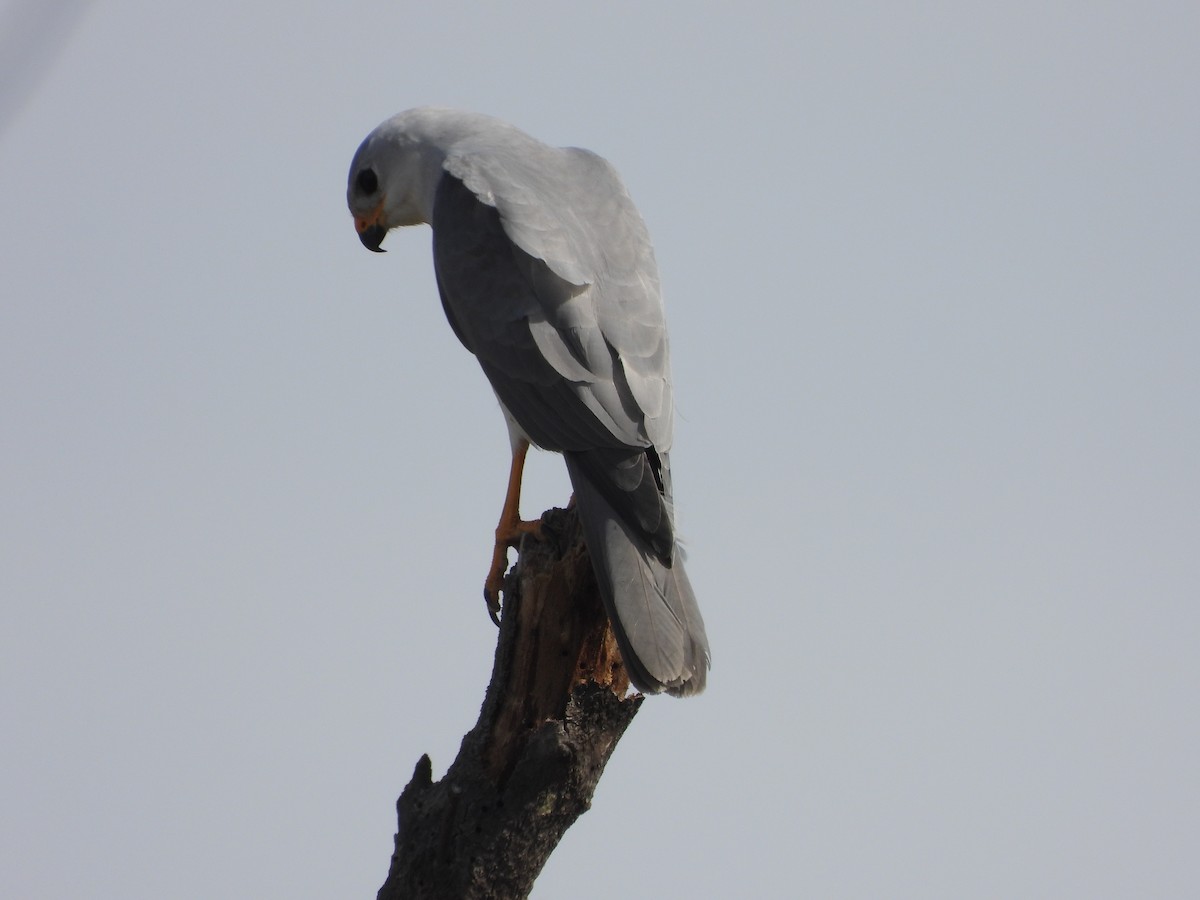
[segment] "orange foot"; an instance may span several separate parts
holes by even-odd
[[[499,626],[500,595],[507,566],[507,549],[518,546],[522,537],[528,534],[538,540],[542,537],[541,521],[523,521],[514,512],[513,517],[508,521],[502,520],[496,529],[491,568],[485,581],[484,594],[490,617]]]
[[[499,626],[500,595],[507,566],[507,550],[518,545],[523,536],[528,535],[540,539],[542,535],[541,521],[525,521],[519,517],[519,504],[524,462],[529,445],[524,440],[514,447],[506,498],[496,530],[491,567],[484,584],[484,596],[491,619]]]

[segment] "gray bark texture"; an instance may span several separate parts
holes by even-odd
[[[527,897],[539,872],[569,826],[588,808],[604,767],[643,700],[641,696],[627,696],[629,682],[601,602],[575,511],[554,509],[542,515],[543,539],[524,538],[518,563],[506,576],[503,613],[492,676],[476,726],[464,737],[457,757],[441,780],[433,782],[430,757],[422,756],[397,803],[398,829],[389,872],[376,900],[505,900]]]

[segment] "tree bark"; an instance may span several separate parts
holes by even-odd
[[[643,700],[637,695],[627,697],[629,683],[596,584],[575,511],[554,509],[542,515],[543,539],[524,539],[516,566],[506,575],[503,612],[493,671],[477,724],[464,738],[457,757],[441,781],[433,782],[430,757],[421,756],[411,780],[396,802],[399,822],[390,870],[376,900],[444,900],[524,898],[567,828],[588,808],[603,769]]]

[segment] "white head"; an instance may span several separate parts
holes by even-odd
[[[434,198],[448,151],[455,143],[487,130],[506,126],[486,116],[450,109],[423,107],[405,111],[380,124],[362,143],[354,156],[348,177],[347,200],[361,242],[371,250],[380,251],[380,245],[390,228],[431,222]]]

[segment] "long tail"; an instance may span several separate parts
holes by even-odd
[[[604,603],[632,682],[641,691],[651,693],[665,692],[680,697],[696,694],[704,689],[710,656],[703,620],[677,548],[666,554],[655,551],[642,530],[631,528],[610,502],[611,488],[605,492],[595,483],[596,471],[595,460],[583,460],[579,454],[564,453],[575,494],[575,500]],[[664,498],[664,510],[669,517],[669,499]]]

